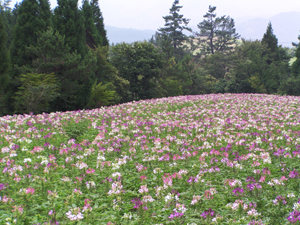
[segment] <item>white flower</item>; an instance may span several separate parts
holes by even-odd
[[[32,162],[31,158],[25,158],[24,161],[24,163],[31,162]]]
[[[262,214],[258,213],[256,209],[252,209],[248,211],[247,214],[253,216],[257,216]]]
[[[67,217],[71,220],[80,220],[84,218],[82,212],[81,214],[80,209],[78,206],[77,208],[71,209],[66,213]]]

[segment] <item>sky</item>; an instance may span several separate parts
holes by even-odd
[[[249,19],[257,17],[264,18],[269,18],[280,13],[293,11],[300,12],[300,0],[180,0],[178,4],[184,7],[179,11],[185,18],[190,19],[189,26],[196,26],[199,22],[203,21],[203,15],[207,12],[209,5],[216,6],[216,10],[217,16],[227,15],[234,19],[236,22],[241,21],[245,18]],[[114,26],[122,28],[131,28],[145,30],[156,30],[160,27],[164,27],[164,21],[162,16],[167,16],[174,0],[99,0],[99,5],[104,18],[105,25]],[[51,8],[53,8],[57,5],[56,0],[50,0]],[[12,0],[12,4],[13,6],[17,0]]]

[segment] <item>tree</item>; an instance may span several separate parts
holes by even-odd
[[[39,34],[38,42],[36,46],[29,46],[28,51],[36,56],[36,58],[32,63],[31,67],[26,67],[27,71],[23,71],[23,73],[52,74],[52,72],[56,76],[60,85],[59,96],[51,103],[50,107],[51,111],[62,111],[83,109],[86,105],[89,102],[93,85],[95,80],[94,75],[94,71],[96,60],[91,51],[90,51],[83,57],[79,54],[75,52],[71,53],[70,47],[65,42],[64,37],[60,35],[57,30],[54,34],[52,29],[48,29],[47,31]]]
[[[133,100],[148,99],[153,98],[154,94],[155,94],[156,80],[157,79],[162,65],[162,61],[161,56],[158,51],[153,44],[146,42],[135,42],[132,44],[128,44],[124,43],[118,44],[112,47],[112,62],[113,66],[117,68],[119,76],[129,81],[130,85],[129,87],[128,94],[122,97],[122,102],[132,101]]]
[[[102,38],[98,32],[94,22],[93,14],[93,10],[88,0],[84,0],[83,2],[82,9],[82,13],[84,18],[85,26],[84,24],[85,30],[86,37],[85,35],[86,45],[87,45],[91,48],[95,48],[97,46],[101,46],[103,45],[103,41]]]
[[[230,80],[228,81],[227,92],[248,93],[263,93],[272,94],[276,93],[282,80],[282,76],[286,73],[285,68],[281,64],[273,62],[270,65],[268,62],[271,58],[270,50],[268,49],[266,45],[257,40],[255,41],[250,41],[242,40],[242,44],[236,47],[234,54],[236,54],[236,60],[230,73]]]
[[[35,74],[29,73],[27,74],[23,74],[20,79],[22,84],[18,89],[20,89],[16,93],[15,100],[16,98],[15,107],[15,112],[22,113],[29,113],[31,112],[36,114],[44,112],[49,112],[50,108],[50,102],[54,100],[59,95],[58,90],[59,92],[58,86],[57,79],[54,74]]]
[[[95,77],[97,81],[97,83],[101,83],[104,84],[100,87],[104,87],[105,84],[107,89],[107,90],[116,92],[116,94],[114,94],[114,99],[110,99],[109,103],[115,103],[115,104],[119,103],[123,95],[124,96],[125,96],[129,93],[127,93],[129,86],[129,81],[124,78],[120,77],[117,70],[112,64],[109,60],[108,46],[97,46],[96,48],[92,50],[92,52],[97,61],[95,66],[94,69],[95,73]]]
[[[18,12],[17,24],[14,30],[13,38],[10,50],[11,60],[13,65],[21,66],[30,64],[33,60],[32,56],[28,55],[26,52],[26,47],[29,47],[29,45],[35,45],[37,41],[38,32],[46,31],[47,28],[50,24],[50,6],[48,0],[24,0],[19,7],[17,12]]]
[[[97,82],[95,82],[92,88],[92,92],[90,100],[88,104],[87,103],[87,108],[91,109],[96,108],[100,108],[101,106],[105,106],[109,105],[113,102],[116,97],[116,91],[115,91],[108,87],[108,84],[101,85],[103,84],[101,82],[97,84]]]
[[[54,13],[53,20],[54,30],[59,31],[60,35],[65,36],[65,40],[69,47],[72,53],[76,52],[83,56],[87,53],[87,48],[85,44],[85,36],[84,19],[82,15],[82,12],[78,9],[77,4],[78,6],[78,0],[57,0],[58,6],[54,9]]]
[[[6,45],[7,49],[9,49],[11,44],[13,32],[13,27],[15,26],[16,22],[16,8],[17,4],[16,4],[14,9],[12,10],[9,6],[9,5],[11,2],[11,0],[4,0],[3,5],[1,5],[1,0],[0,3],[0,13],[2,16],[5,29],[7,36],[7,40]]]
[[[2,116],[8,113],[7,108],[7,104],[8,98],[7,100],[8,94],[7,96],[6,90],[9,80],[8,70],[10,65],[9,57],[8,55],[8,51],[6,47],[6,34],[2,18],[2,16],[0,13],[0,116]]]
[[[262,40],[262,44],[265,44],[270,51],[273,55],[273,57],[272,57],[275,61],[279,60],[279,53],[278,40],[275,35],[274,36],[272,25],[270,21],[269,23],[266,32],[263,36]],[[269,64],[272,62],[268,62]]]
[[[6,87],[8,80],[8,73],[9,63],[8,51],[6,47],[6,43],[7,37],[5,30],[4,24],[3,23],[2,16],[0,13],[0,97],[2,96],[3,92]]]
[[[97,30],[99,35],[101,36],[102,40],[102,45],[104,46],[108,46],[109,44],[109,40],[108,42],[106,31],[104,27],[104,21],[98,2],[98,0],[92,0],[91,3],[93,14],[93,19]]]
[[[197,37],[198,35],[200,48],[203,54],[207,54],[209,53],[213,54],[216,52],[220,52],[224,53],[229,51],[233,49],[237,39],[241,36],[236,33],[235,24],[234,20],[228,16],[216,17],[215,11],[216,7],[209,6],[209,10],[204,16],[205,19],[197,25],[200,30],[200,33],[196,33]]]
[[[183,7],[178,5],[179,4],[179,0],[175,0],[173,3],[169,13],[171,15],[164,16],[163,19],[165,20],[165,24],[163,28],[159,28],[158,30],[163,37],[165,41],[169,41],[169,42],[173,47],[175,56],[178,57],[182,57],[183,51],[183,43],[188,40],[188,38],[183,32],[183,30],[191,31],[191,29],[187,27],[188,23],[189,23],[189,19],[184,18],[183,15],[179,14],[180,10]]]
[[[296,53],[296,60],[293,62],[292,67],[292,73],[295,77],[299,77],[300,73],[300,44],[295,44],[294,42],[294,46],[297,46]],[[300,42],[300,35],[298,38]]]

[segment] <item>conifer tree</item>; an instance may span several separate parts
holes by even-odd
[[[7,71],[9,67],[9,62],[8,51],[6,47],[6,43],[7,37],[4,25],[1,13],[0,16],[0,97],[3,93],[3,91],[6,86],[8,79]]]
[[[53,22],[54,30],[59,31],[60,35],[65,36],[65,40],[72,52],[76,51],[83,56],[87,53],[87,49],[85,43],[84,19],[81,12],[77,6],[79,0],[57,0],[58,5],[54,11]]]
[[[217,17],[215,12],[216,8],[215,6],[209,6],[208,12],[203,16],[205,19],[197,25],[200,30],[200,33],[196,35],[200,36],[199,42],[202,53],[206,54],[208,53],[213,54],[216,52],[226,52],[231,50],[236,42],[240,35],[236,33],[235,24],[234,20],[228,16]],[[202,38],[206,36],[208,38]]]
[[[276,62],[279,58],[278,51],[279,51],[278,42],[278,40],[276,36],[274,35],[272,25],[270,21],[269,23],[266,32],[263,36],[262,40],[262,44],[266,44],[267,47],[273,55],[272,59],[273,58]],[[270,65],[270,62],[269,63]]]
[[[293,45],[297,47],[296,52],[296,59],[293,63],[292,66],[291,70],[292,68],[292,72],[294,76],[299,78],[300,76],[300,42],[298,43],[298,44],[293,43]],[[300,41],[300,39],[300,34],[298,38],[299,40]]]
[[[93,19],[96,26],[97,30],[99,34],[102,38],[102,45],[104,46],[108,46],[109,44],[109,42],[107,38],[107,34],[105,29],[104,26],[104,21],[98,2],[98,0],[92,0],[91,3],[92,8],[93,12]]]
[[[163,19],[165,20],[165,24],[163,28],[158,29],[158,30],[165,40],[166,43],[168,38],[169,41],[173,47],[175,55],[179,56],[182,52],[182,46],[183,42],[187,40],[187,36],[183,33],[183,30],[191,31],[191,29],[187,27],[188,23],[189,23],[189,19],[184,18],[183,15],[179,14],[179,10],[183,7],[178,5],[179,4],[179,0],[175,0],[173,3],[169,13],[171,15],[164,16]]]
[[[96,58],[93,56],[91,50],[83,57],[76,52],[70,53],[70,47],[66,44],[64,36],[61,36],[57,30],[54,34],[52,29],[50,29],[40,34],[36,46],[32,46],[27,50],[38,57],[33,62],[31,68],[27,68],[29,73],[48,74],[54,73],[58,80],[60,87],[58,92],[59,96],[55,101],[50,104],[51,111],[62,111],[83,109],[89,101],[93,84],[95,80],[94,75],[94,70],[96,62]]]
[[[83,3],[82,7],[82,11],[85,23],[85,24],[86,44],[91,48],[95,49],[94,48],[99,45],[101,46],[103,45],[103,41],[102,38],[97,30],[97,29],[94,22],[93,14],[93,10],[88,0],[84,0]]]
[[[51,14],[49,1],[45,0],[24,0],[21,4],[18,9],[18,15],[17,22],[16,26],[14,30],[13,39],[10,50],[11,60],[13,65],[21,66],[30,64],[33,59],[33,56],[29,56],[26,52],[26,47],[29,47],[29,45],[35,45],[37,40],[37,36],[39,32],[45,31],[50,24],[50,16]]]
[[[2,16],[0,13],[0,116],[2,116],[8,113],[8,106],[7,108],[8,97],[6,89],[8,85],[9,79],[8,73],[9,65],[9,60],[8,51],[6,47],[6,34],[2,18]]]

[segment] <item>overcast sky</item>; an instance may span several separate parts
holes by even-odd
[[[255,17],[268,18],[280,13],[294,11],[300,12],[300,0],[180,0],[180,5],[183,6],[180,12],[185,17],[191,20],[189,25],[194,26],[203,20],[203,15],[207,12],[209,5],[216,6],[217,8],[216,12],[218,16],[224,15],[228,15],[237,21],[245,17]],[[162,17],[168,14],[174,0],[99,0],[99,5],[104,17],[104,21],[105,25],[115,26],[125,28],[148,29],[155,30],[164,25],[164,21]],[[57,5],[56,0],[50,0],[52,9]],[[13,4],[17,1],[15,0],[11,3]]]

